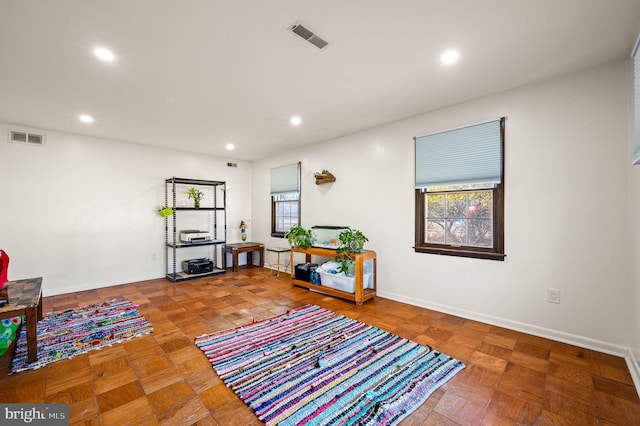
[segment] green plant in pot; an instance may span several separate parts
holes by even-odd
[[[360,230],[349,228],[339,233],[339,239],[341,243],[340,247],[337,249],[335,261],[339,264],[338,272],[343,272],[348,276],[353,276],[355,264],[353,260],[351,260],[351,254],[356,253],[361,253],[365,243],[368,239]]]
[[[296,225],[291,228],[285,235],[289,243],[292,247],[297,246],[297,247],[306,248],[310,247],[313,243],[313,239],[312,234],[310,229],[306,229],[300,225]]]
[[[187,194],[189,199],[193,199],[194,201],[194,206],[195,208],[199,208],[201,199],[204,197],[204,193],[200,190],[197,189],[193,187],[192,187],[188,189]]]

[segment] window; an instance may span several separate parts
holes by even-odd
[[[426,193],[426,242],[436,244],[443,244],[460,246],[483,247],[487,248],[493,246],[493,191],[489,190],[451,191],[435,191]]]
[[[503,218],[504,182],[503,172],[504,164],[504,119],[416,138],[416,171],[415,208],[416,214],[414,251],[419,252],[500,260],[504,260],[504,222]]]
[[[271,169],[271,188],[272,208],[271,219],[272,217],[271,235],[275,237],[284,237],[291,227],[300,224],[300,163],[296,163]]]
[[[294,226],[299,225],[299,193],[292,193],[290,194],[277,194],[272,196],[272,216],[273,220],[272,229],[272,236],[282,236]]]

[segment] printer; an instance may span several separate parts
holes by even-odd
[[[205,242],[211,240],[211,236],[210,232],[197,230],[182,230],[180,233],[180,241],[186,243],[194,243]]]
[[[184,273],[191,274],[198,274],[212,272],[214,268],[213,267],[213,262],[208,258],[200,258],[194,259],[186,260],[182,262],[182,268]]]

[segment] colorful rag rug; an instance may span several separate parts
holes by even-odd
[[[152,332],[154,327],[137,311],[137,306],[124,298],[119,298],[97,304],[88,305],[78,308],[48,313],[37,323],[37,361],[30,364],[27,361],[26,327],[22,327],[17,343],[15,355],[12,364],[12,373],[38,368],[61,359],[72,358],[78,355]]]
[[[437,389],[465,367],[461,362],[437,351],[314,305],[308,305],[285,314],[245,326],[197,337],[195,343],[205,354],[222,380],[247,404],[266,425],[325,425],[395,425],[416,409]]]

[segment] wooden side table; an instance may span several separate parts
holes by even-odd
[[[238,272],[238,253],[247,253],[247,266],[252,265],[253,263],[253,252],[258,250],[259,254],[259,266],[262,267],[264,266],[264,246],[262,243],[250,242],[245,242],[241,243],[227,244],[225,247],[225,253],[231,253],[233,260],[233,272]]]
[[[14,281],[10,281],[4,284],[8,287],[8,305],[0,308],[0,319],[24,315],[27,338],[27,344],[28,362],[33,364],[37,359],[37,321],[42,320],[43,316],[42,311],[42,293],[41,289],[42,277],[38,277]]]

